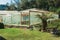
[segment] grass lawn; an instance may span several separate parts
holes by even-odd
[[[33,31],[25,29],[12,28],[7,28],[9,29],[0,29],[0,36],[1,36],[7,39],[8,40],[60,40],[60,37],[55,37],[51,34],[49,33],[41,32],[33,30]]]

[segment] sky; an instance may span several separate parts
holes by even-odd
[[[11,0],[0,0],[0,4],[6,4],[8,2],[9,4]]]

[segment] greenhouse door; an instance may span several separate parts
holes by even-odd
[[[22,13],[21,16],[21,20],[22,18],[21,23],[23,25],[29,25],[30,22],[29,17],[29,13]]]

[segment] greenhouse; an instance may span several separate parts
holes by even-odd
[[[21,26],[26,25],[28,26],[39,23],[42,21],[38,20],[38,17],[37,19],[35,15],[40,14],[43,12],[48,13],[48,11],[44,11],[35,9],[26,9],[28,10],[18,11],[0,11],[0,22],[2,22],[6,25],[17,25]],[[58,18],[58,15],[53,16],[56,18]]]

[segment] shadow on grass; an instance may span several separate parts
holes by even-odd
[[[0,35],[0,40],[7,40],[1,36]]]
[[[60,30],[54,30],[53,33],[56,37],[60,37]]]

